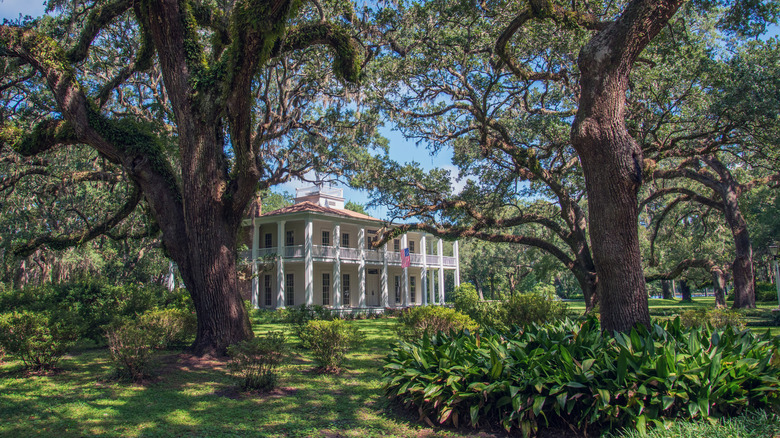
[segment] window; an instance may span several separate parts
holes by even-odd
[[[343,306],[350,307],[350,278],[349,274],[343,274],[342,279],[342,288]]]
[[[410,297],[411,303],[416,303],[416,279],[414,276],[410,276],[409,280],[410,282]]]
[[[345,233],[343,234],[342,235],[342,239],[341,246],[344,247],[349,247],[350,245],[350,243],[349,234]]]
[[[393,242],[393,248],[394,252],[400,252],[400,240],[398,239],[394,239]]]
[[[322,246],[330,246],[330,232],[328,231],[322,231]]]
[[[265,275],[264,278],[264,292],[265,306],[270,307],[272,304],[272,295],[271,276],[269,275]]]
[[[400,276],[396,276],[394,277],[395,281],[394,286],[395,294],[395,302],[400,304],[401,300]]]
[[[294,274],[288,273],[286,276],[286,283],[285,287],[286,299],[286,306],[295,306],[294,295]]]
[[[408,243],[409,243],[409,247],[410,253],[415,253],[415,242],[410,240]]]
[[[272,234],[270,233],[266,233],[265,236],[264,248],[271,248],[272,246]]]
[[[292,231],[286,231],[286,245],[289,246],[293,246],[294,244],[294,232]]]
[[[322,305],[330,305],[330,274],[326,273],[322,273],[322,289],[323,293],[322,300]]]

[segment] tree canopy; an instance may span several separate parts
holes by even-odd
[[[112,202],[97,204],[86,195],[82,203],[95,205],[98,213],[74,214],[79,208],[65,210],[71,219],[45,226],[44,237],[30,239],[12,250],[21,257],[43,245],[55,248],[108,234],[141,207],[149,233],[159,232],[165,252],[176,262],[199,315],[195,353],[222,353],[228,345],[251,336],[248,319],[236,286],[236,235],[247,206],[257,193],[295,177],[304,178],[313,169],[342,174],[352,168],[351,160],[364,154],[363,146],[356,146],[354,126],[362,121],[348,109],[350,85],[358,80],[364,55],[351,23],[355,17],[351,3],[305,3],[286,0],[221,2],[100,0],[88,2],[50,2],[59,15],[27,23],[6,23],[0,27],[0,53],[2,57],[3,145],[9,159],[24,161],[9,172],[17,184],[26,178],[24,165],[34,169],[36,160],[63,161],[77,149],[96,158],[83,164],[84,169],[47,169],[55,179],[77,182],[76,171],[106,174],[121,190],[112,189]],[[371,136],[370,130],[357,135]]]

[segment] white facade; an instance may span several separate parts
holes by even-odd
[[[295,205],[245,220],[243,225],[251,227],[252,245],[243,258],[252,267],[251,300],[254,306],[260,308],[281,308],[303,304],[324,306],[339,309],[401,308],[410,306],[443,303],[445,292],[445,271],[453,271],[455,287],[459,285],[458,242],[446,242],[425,233],[410,232],[389,241],[379,249],[371,247],[384,223],[380,220],[344,209],[344,200],[340,189],[324,188],[311,188],[298,191]],[[402,267],[402,251],[405,247],[410,249],[410,267]]]

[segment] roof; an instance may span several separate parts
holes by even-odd
[[[305,201],[264,214],[259,217],[268,217],[296,213],[311,212],[315,213],[335,215],[346,217],[354,219],[375,221],[380,222],[380,220],[367,215],[349,210],[326,207],[307,201]]]

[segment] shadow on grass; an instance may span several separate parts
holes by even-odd
[[[384,320],[356,321],[367,334],[367,343],[348,356],[344,371],[337,375],[313,373],[314,364],[305,352],[298,354],[286,369],[280,383],[283,391],[277,395],[237,393],[234,381],[219,362],[200,367],[170,353],[164,358],[161,375],[141,385],[108,380],[111,370],[107,350],[86,348],[63,361],[64,372],[50,376],[28,376],[19,373],[16,364],[0,366],[0,436],[17,437],[37,435],[62,438],[73,436],[120,436],[153,437],[182,436],[262,436],[277,437],[316,436],[416,436],[421,433],[426,436],[437,436],[442,433],[422,425],[387,402],[382,391],[380,377],[382,360],[393,337],[392,324]],[[464,436],[446,430],[446,436]]]

